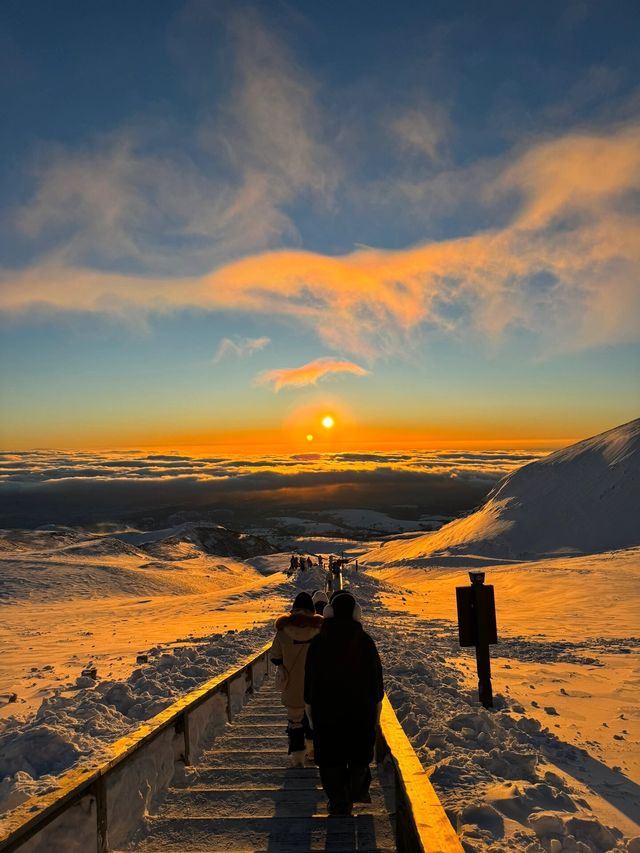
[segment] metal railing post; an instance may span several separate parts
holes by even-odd
[[[233,721],[232,701],[231,684],[231,678],[225,682],[224,688],[226,693],[227,699],[227,717],[229,722],[232,723]]]
[[[104,776],[100,776],[95,782],[93,787],[96,804],[97,853],[108,853],[109,849],[108,838],[108,824],[107,803],[106,784]]]
[[[189,721],[188,715],[186,711],[176,720],[175,727],[175,733],[183,735],[184,747],[181,757],[185,765],[191,765],[190,744]]]

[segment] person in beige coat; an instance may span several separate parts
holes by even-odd
[[[304,699],[304,682],[306,657],[310,642],[319,632],[323,622],[322,617],[315,614],[313,600],[307,592],[301,592],[296,596],[290,613],[282,615],[275,622],[276,633],[270,652],[270,659],[280,668],[275,679],[281,690],[281,700],[287,710],[288,722],[289,755],[293,766],[303,766],[305,757],[305,736],[311,740],[311,730],[305,716]]]

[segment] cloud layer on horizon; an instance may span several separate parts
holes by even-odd
[[[193,456],[179,453],[152,454],[135,451],[103,453],[95,452],[30,451],[17,453],[0,453],[0,496],[5,509],[0,515],[0,524],[13,526],[109,519],[174,507],[184,509],[211,507],[264,511],[272,506],[309,507],[419,505],[432,512],[456,512],[477,505],[504,474],[543,455],[527,451],[442,451],[407,453],[337,453],[260,456]]]

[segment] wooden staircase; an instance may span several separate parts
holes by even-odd
[[[371,804],[358,804],[350,817],[329,817],[316,766],[289,769],[286,754],[285,711],[270,680],[269,643],[240,663],[196,688],[111,745],[107,754],[96,762],[70,768],[50,791],[34,795],[8,814],[0,831],[0,853],[110,853],[132,851],[152,853],[265,851],[269,853],[299,853],[322,850],[334,853],[353,851],[416,853],[464,853],[461,843],[386,695],[376,739],[376,761]],[[216,729],[215,741],[208,733]]]
[[[158,801],[153,813],[146,816],[143,827],[123,850],[157,853],[236,851],[267,851],[271,853],[303,853],[307,851],[365,851],[372,853],[396,850],[394,790],[393,778],[381,766],[372,773],[371,804],[357,804],[351,817],[329,816],[317,768],[311,761],[304,769],[288,767],[285,711],[279,695],[268,679],[227,726],[226,731],[201,753],[198,762],[176,775],[171,786]]]

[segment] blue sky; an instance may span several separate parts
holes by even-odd
[[[416,3],[12,2],[3,3],[0,56],[3,121],[0,131],[0,296],[2,315],[3,446],[100,446],[254,441],[302,442],[324,410],[338,413],[334,440],[352,444],[403,439],[409,442],[580,438],[634,417],[638,402],[640,130],[639,17],[634,3]],[[277,392],[272,371],[285,379]]]

